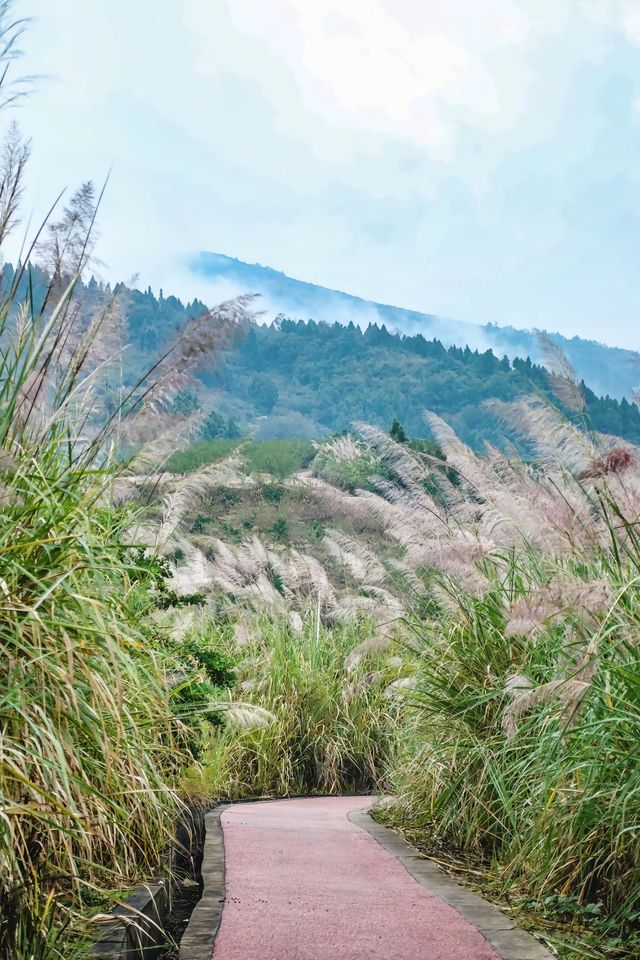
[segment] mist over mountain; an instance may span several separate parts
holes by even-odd
[[[524,356],[491,349],[444,343],[433,331],[446,329],[446,320],[365,303],[361,312],[344,304],[355,299],[329,290],[323,302],[337,305],[323,314],[343,321],[306,318],[303,310],[290,307],[291,316],[277,315],[272,322],[257,322],[251,310],[230,326],[223,321],[218,328],[216,353],[194,366],[189,388],[180,388],[176,411],[187,415],[199,409],[207,419],[207,433],[216,436],[249,432],[261,438],[317,438],[348,429],[355,420],[386,428],[397,418],[413,438],[430,436],[422,412],[427,409],[445,418],[468,445],[481,450],[487,441],[500,446],[505,438],[505,425],[494,405],[534,395],[556,406],[570,419],[575,415],[564,405],[545,366],[531,361],[526,348],[538,346],[532,334],[507,331],[521,336]],[[75,283],[74,308],[87,326],[97,316],[110,316],[115,302],[122,326],[109,332],[114,350],[122,349],[121,373],[127,386],[134,389],[188,331],[191,321],[216,326],[218,312],[197,299],[184,303],[173,295],[116,284],[114,288],[93,278]],[[623,396],[601,395],[583,381],[584,414],[577,423],[640,445],[640,407]],[[52,278],[36,265],[17,273],[9,263],[0,269],[0,294],[44,305]],[[282,304],[290,282],[301,298],[305,285],[315,292],[314,304],[322,304],[324,290],[290,281],[274,271],[265,271],[266,307]],[[614,376],[616,356],[627,353],[626,366],[632,370],[631,351],[618,351],[585,341],[568,341],[575,350],[600,351]],[[409,315],[414,328],[426,333],[402,333],[391,319]],[[217,294],[233,295],[232,282],[225,280]],[[323,317],[321,305],[312,310]],[[224,257],[222,267],[234,264]]]
[[[446,346],[465,346],[482,351],[490,349],[499,357],[530,359],[535,363],[543,363],[543,357],[534,331],[494,325],[478,325],[408,309],[365,300],[356,296],[291,278],[282,272],[259,264],[250,264],[218,253],[202,252],[190,264],[192,270],[212,283],[213,290],[223,298],[246,292],[259,293],[265,321],[271,320],[281,313],[289,317],[347,325],[351,322],[364,329],[370,324],[385,325],[389,331],[438,339]],[[597,395],[628,399],[640,380],[640,353],[577,337],[567,338],[552,331],[547,331],[569,359],[577,374]]]

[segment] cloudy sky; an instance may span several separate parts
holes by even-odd
[[[27,200],[36,217],[60,188],[112,174],[100,220],[100,255],[112,280],[130,278],[183,296],[210,299],[206,281],[189,273],[189,257],[205,249],[276,267],[293,276],[381,301],[471,321],[540,327],[640,348],[640,0],[108,0],[17,0],[17,12],[35,18],[24,37],[22,71],[42,75],[18,119],[34,145]]]

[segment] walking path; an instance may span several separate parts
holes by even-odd
[[[534,938],[514,928],[515,924],[493,907],[446,878],[439,869],[393,832],[374,823],[365,812],[373,800],[365,797],[333,797],[239,804],[228,807],[209,826],[204,868],[205,892],[182,941],[180,960],[272,960],[542,960],[550,956]],[[222,826],[224,845],[214,831],[218,820]],[[213,936],[220,922],[212,954]]]

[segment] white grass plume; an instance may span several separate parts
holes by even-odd
[[[502,721],[502,728],[507,739],[511,740],[518,734],[518,721],[538,707],[556,701],[560,708],[559,714],[562,721],[569,723],[574,721],[582,702],[590,687],[590,683],[573,678],[564,680],[560,679],[552,681],[532,689],[526,690],[514,696],[503,712]]]
[[[219,704],[227,723],[230,727],[239,731],[247,731],[265,729],[278,722],[274,713],[260,706],[244,702],[234,702],[226,704]]]
[[[585,408],[585,396],[577,376],[567,357],[561,349],[545,332],[538,330],[536,336],[544,358],[544,365],[549,371],[552,390],[565,407],[576,412],[582,412]]]

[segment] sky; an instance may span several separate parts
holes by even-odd
[[[125,281],[137,275],[140,285],[210,302],[214,292],[188,265],[202,249],[272,266],[292,276],[375,300],[473,322],[544,328],[640,349],[640,0],[108,0],[16,0],[14,12],[32,19],[21,42],[24,55],[13,71],[37,75],[30,97],[16,110],[19,123],[34,144],[24,203],[35,224],[60,190],[111,175],[100,215],[98,252],[104,278]]]

